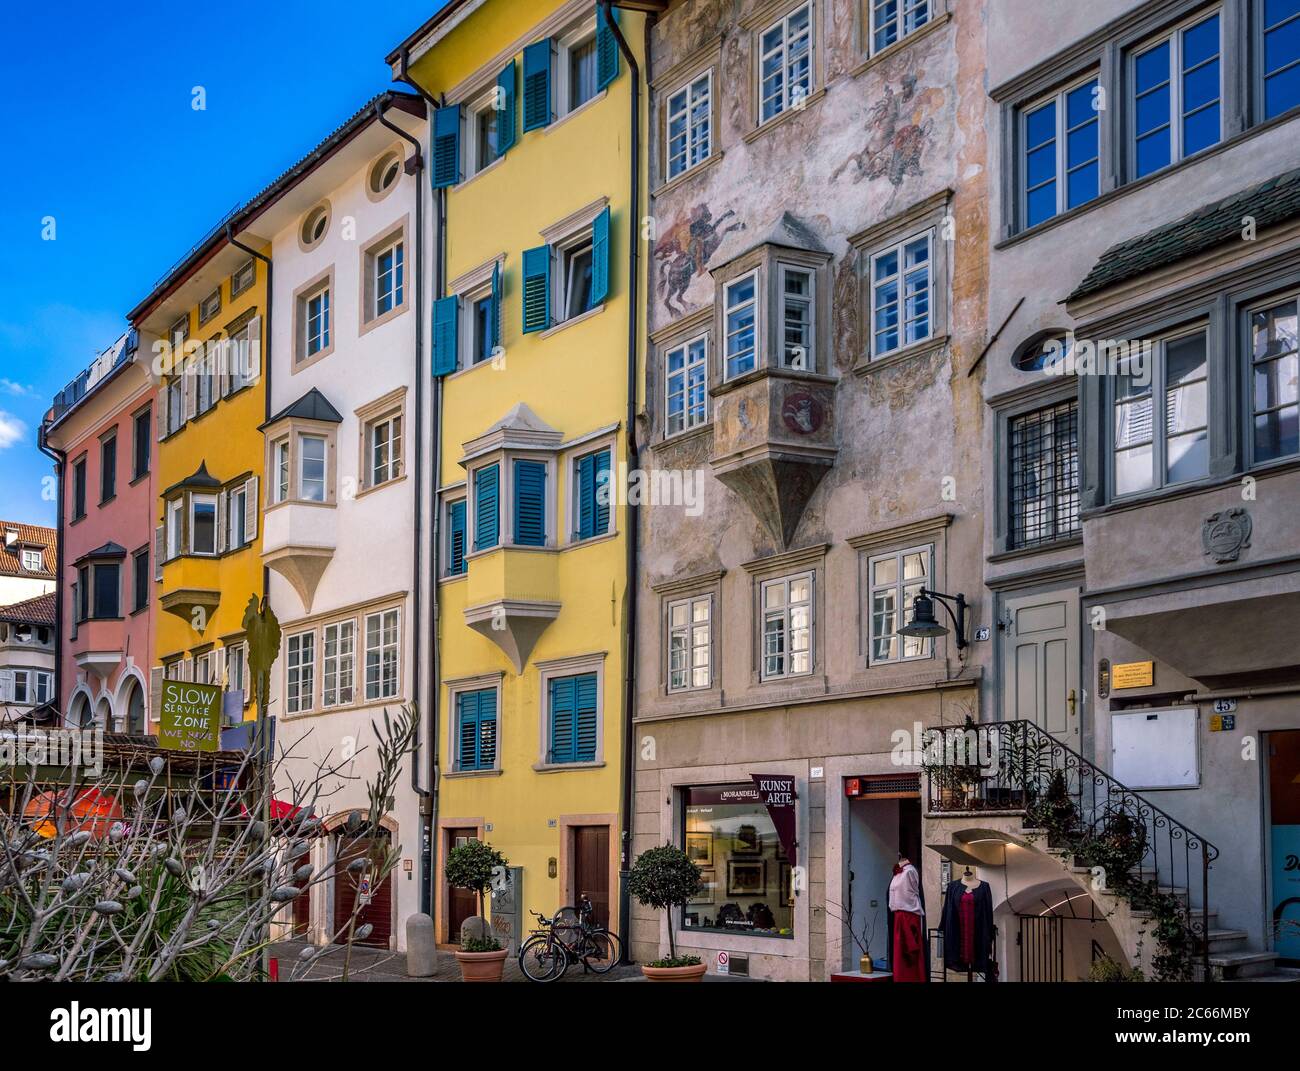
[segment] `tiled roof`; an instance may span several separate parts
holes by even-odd
[[[0,608],[0,620],[12,622],[33,624],[53,627],[56,623],[56,596],[53,591],[27,600]]]
[[[35,577],[53,579],[56,574],[56,531],[52,528],[15,522],[0,521],[0,575]],[[44,547],[44,568],[42,572],[34,573],[22,567],[22,548],[37,545]],[[8,542],[8,532],[17,532],[17,539],[11,547]]]
[[[342,423],[342,416],[317,388],[312,388],[308,392],[273,416],[260,427],[265,428],[287,418],[293,418],[323,422]]]
[[[1257,231],[1300,215],[1300,169],[1296,169],[1203,207],[1176,221],[1110,247],[1099,259],[1067,301],[1073,301],[1129,279],[1231,241],[1240,241],[1246,217],[1251,217]]]

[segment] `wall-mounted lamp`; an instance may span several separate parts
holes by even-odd
[[[965,621],[967,604],[963,594],[950,595],[933,591],[923,587],[913,601],[912,619],[897,630],[898,635],[919,638],[937,638],[948,634],[949,629],[936,620],[934,609],[934,600],[939,599],[954,624],[956,645],[959,651],[968,646],[965,636]],[[948,606],[951,601],[956,611]]]

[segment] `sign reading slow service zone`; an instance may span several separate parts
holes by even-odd
[[[221,688],[215,685],[169,680],[163,682],[160,721],[158,734],[159,744],[164,748],[182,751],[215,751],[219,749],[221,725]]]

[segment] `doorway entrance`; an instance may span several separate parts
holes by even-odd
[[[1079,614],[1077,589],[1067,589],[1055,592],[1010,598],[1005,600],[1002,671],[1004,686],[1003,720],[1027,719],[1077,751],[1080,747],[1079,686]]]
[[[1288,966],[1300,966],[1300,729],[1267,733],[1268,783],[1268,810],[1270,869],[1269,921],[1273,938],[1273,950],[1280,958],[1279,962]]]
[[[339,944],[347,941],[347,924],[359,899],[362,905],[355,918],[355,929],[367,924],[373,928],[366,938],[357,940],[356,944],[384,948],[390,947],[391,931],[391,880],[378,881],[377,864],[389,844],[386,830],[382,837],[337,839],[337,861],[334,874],[334,926]],[[355,872],[349,870],[350,863],[358,859],[364,860],[364,865]]]
[[[608,927],[610,919],[609,826],[573,826],[571,832],[572,842],[570,884],[575,903],[585,895],[593,904],[593,921],[599,926]]]
[[[452,944],[459,944],[462,924],[468,919],[475,917],[479,911],[476,892],[447,886],[447,941]],[[444,862],[452,849],[478,839],[478,832],[476,827],[461,827],[445,829]]]
[[[850,940],[845,946],[855,959],[862,954],[858,942],[867,947],[873,960],[888,960],[891,951],[888,893],[898,855],[904,853],[920,872],[922,864],[920,784],[917,774],[847,778],[849,832],[847,868],[847,904],[827,906],[829,912],[837,912],[848,924],[857,940]]]

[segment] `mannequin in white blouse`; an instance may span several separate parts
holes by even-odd
[[[892,911],[906,911],[921,915],[925,914],[920,897],[920,879],[916,868],[905,855],[899,854],[897,870],[890,883],[888,895],[888,908]]]

